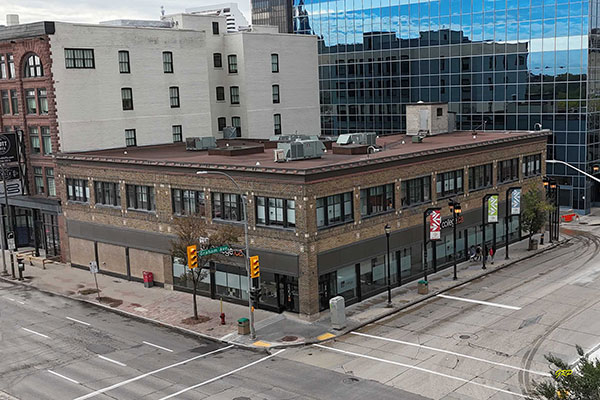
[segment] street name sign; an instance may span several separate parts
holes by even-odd
[[[208,249],[198,251],[198,255],[201,256],[209,255],[218,253],[229,250],[229,246],[218,246],[220,247],[216,247]]]

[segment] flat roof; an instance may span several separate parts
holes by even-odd
[[[477,131],[463,131],[425,137],[422,143],[412,143],[412,136],[402,135],[384,136],[377,138],[377,145],[382,147],[381,151],[371,154],[357,154],[353,155],[335,154],[329,149],[321,158],[280,162],[275,162],[273,149],[267,149],[262,153],[235,156],[209,155],[207,151],[186,151],[185,143],[181,143],[134,147],[129,147],[73,153],[60,153],[55,156],[59,160],[66,160],[137,165],[177,167],[281,174],[306,175],[341,169],[348,169],[371,165],[459,151],[473,150],[484,147],[502,145],[508,146],[512,145],[517,146],[520,142],[532,140],[545,140],[552,133],[548,129],[539,131]]]

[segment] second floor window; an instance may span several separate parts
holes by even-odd
[[[205,216],[205,195],[204,191],[200,191],[180,189],[172,189],[172,195],[173,213],[180,215],[196,215]]]
[[[295,201],[286,199],[263,197],[256,197],[256,220],[257,224],[266,225],[273,225],[285,227],[295,227]]]
[[[281,114],[274,114],[274,135],[281,135],[282,131],[281,124]]]
[[[156,209],[154,191],[154,187],[149,186],[135,185],[126,185],[127,201],[127,207],[131,209],[149,211],[153,211]]]
[[[519,159],[517,158],[507,160],[499,161],[497,164],[497,182],[500,183],[515,181],[519,179]]]
[[[164,52],[162,53],[163,63],[163,69],[164,73],[173,73],[174,68],[173,67],[173,56],[172,52]]]
[[[225,92],[224,87],[220,86],[217,86],[216,89],[216,100],[219,101],[225,101]]]
[[[121,89],[122,101],[122,109],[125,110],[132,110],[134,109],[133,104],[133,100],[132,89],[130,88],[123,88]]]
[[[118,54],[119,68],[119,72],[122,73],[130,73],[130,67],[129,52],[127,51],[119,51]]]
[[[126,129],[125,131],[126,147],[130,147],[138,145],[137,144],[136,133],[136,129]]]
[[[280,103],[280,90],[279,85],[272,85],[272,100],[274,104],[276,104]]]
[[[87,69],[91,69],[95,68],[94,55],[93,49],[65,49],[65,64],[66,68]]]
[[[236,128],[236,135],[237,137],[241,137],[241,117],[234,116],[233,118],[232,116],[232,126]]]
[[[271,68],[273,73],[278,73],[279,71],[279,61],[278,54],[271,54]]]
[[[90,193],[88,184],[87,180],[83,179],[76,179],[66,178],[67,194],[67,199],[71,201],[88,202],[90,197]]]
[[[230,87],[230,94],[231,104],[240,104],[240,98],[239,87],[235,86],[231,86],[233,87]]]
[[[438,198],[450,197],[454,195],[464,193],[463,180],[463,170],[456,170],[438,174],[436,182],[436,190]]]
[[[171,108],[178,108],[180,107],[179,88],[177,87],[170,87],[169,90],[170,104]]]
[[[353,221],[353,197],[352,192],[345,192],[347,193],[338,194],[320,198],[317,198],[316,207],[317,228],[323,228],[329,226],[336,225]]]
[[[213,60],[214,68],[222,68],[222,54],[220,53],[213,53]]]
[[[237,73],[238,71],[237,60],[237,56],[235,55],[228,55],[228,69],[229,73]]]
[[[212,192],[212,217],[218,219],[237,221],[241,221],[244,219],[243,212],[243,206],[241,202],[241,196],[237,194],[223,193]]]
[[[180,125],[173,125],[172,128],[172,133],[173,141],[174,143],[181,142],[182,142],[182,126]]]
[[[486,165],[475,166],[469,168],[469,191],[473,191],[493,186],[492,185],[492,164],[484,164]]]
[[[223,130],[226,126],[226,118],[224,117],[218,117],[217,120],[218,130],[219,132],[223,131]]]
[[[388,184],[360,190],[360,198],[361,216],[368,216],[386,212],[394,209],[394,184]]]
[[[523,157],[523,162],[522,167],[523,177],[527,177],[536,176],[541,174],[541,154],[537,154],[535,155],[531,155]]]
[[[402,207],[406,207],[431,202],[431,177],[429,176],[402,181],[401,188],[402,195],[401,200]]]
[[[36,93],[35,89],[26,89],[25,91],[26,113],[29,114],[37,114],[37,110]]]
[[[114,182],[110,182],[94,181],[95,193],[95,200],[96,204],[99,204],[111,206],[121,207],[121,202],[120,187],[119,183]]]

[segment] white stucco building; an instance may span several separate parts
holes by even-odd
[[[245,29],[249,27],[249,23],[243,14],[239,9],[236,3],[224,3],[222,4],[210,5],[185,9],[185,12],[191,14],[206,15],[219,16],[223,15],[226,16],[227,22],[227,31],[232,32]]]
[[[49,35],[60,150],[66,152],[168,143],[194,136],[208,136],[223,137],[223,126],[238,127],[238,136],[246,138],[267,138],[275,134],[299,133],[316,134],[320,131],[317,56],[317,41],[315,36],[280,34],[273,28],[261,27],[241,32],[227,32],[227,20],[225,16],[189,14],[164,15],[161,21],[120,20],[94,25],[54,22],[54,34]]]

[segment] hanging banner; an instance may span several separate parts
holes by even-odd
[[[494,223],[498,222],[498,195],[492,195],[488,197],[488,223]]]
[[[441,210],[432,210],[430,214],[430,240],[439,240],[441,237]]]
[[[520,213],[521,193],[521,189],[513,189],[511,195],[511,215],[519,215]]]

